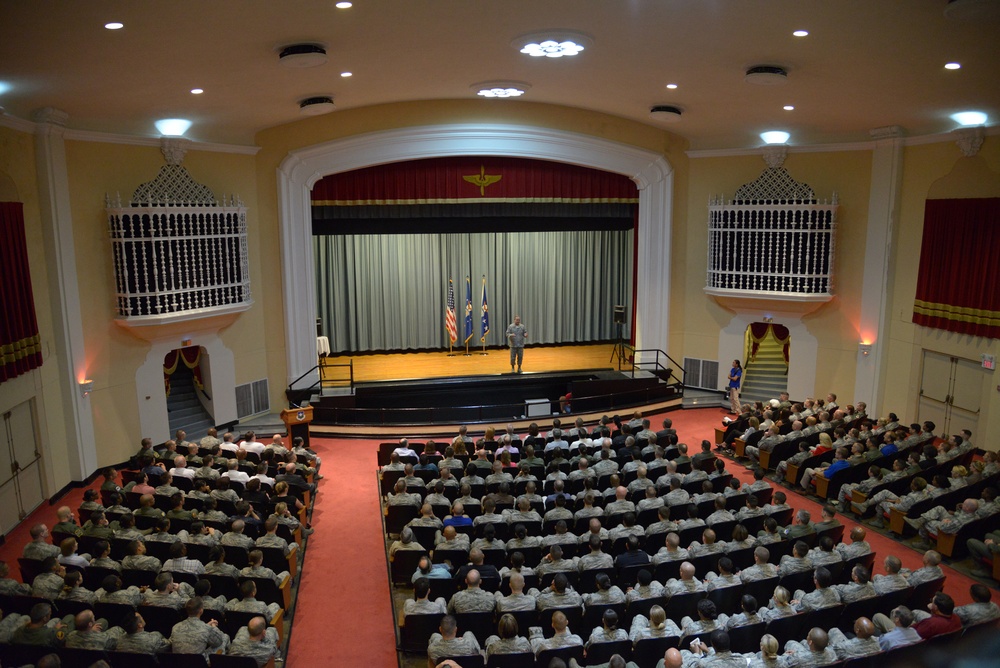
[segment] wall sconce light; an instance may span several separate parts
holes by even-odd
[[[872,348],[872,344],[863,342],[859,344],[859,350],[863,356],[867,357],[871,352]]]
[[[186,338],[181,340],[182,347],[188,347],[192,345],[192,339],[188,338]]]
[[[87,397],[92,392],[93,386],[93,381],[89,379],[85,379],[79,382],[79,386],[83,397]]]
[[[773,323],[773,317],[769,315],[765,315],[763,318],[763,322],[770,324]]]

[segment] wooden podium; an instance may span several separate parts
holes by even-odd
[[[309,406],[298,408],[291,408],[282,410],[280,414],[288,435],[289,440],[288,447],[291,448],[291,440],[296,437],[300,437],[304,439],[304,444],[307,449],[310,445],[309,436],[309,426],[313,418],[313,408]]]

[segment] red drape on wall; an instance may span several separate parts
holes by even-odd
[[[0,202],[0,382],[8,380],[40,366],[42,362],[38,329],[31,284],[25,235],[22,202]]]
[[[924,226],[917,287],[912,321],[917,324],[969,335],[1000,339],[1000,216],[1000,198],[930,199],[925,204]]]
[[[324,177],[313,186],[311,198],[314,206],[338,206],[386,204],[448,203],[486,199],[500,199],[528,201],[599,202],[634,203],[638,201],[638,188],[627,176],[563,163],[517,158],[461,156],[391,163]]]
[[[164,382],[166,395],[170,396],[170,377],[176,371],[179,362],[183,362],[186,367],[192,370],[194,384],[199,389],[204,389],[203,381],[200,368],[201,346],[191,346],[184,348],[171,351],[164,357]]]

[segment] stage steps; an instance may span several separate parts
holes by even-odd
[[[170,376],[170,394],[167,398],[167,405],[169,425],[171,437],[179,429],[183,429],[187,433],[190,440],[199,440],[209,428],[215,426],[214,419],[204,408],[197,396],[192,371],[182,364],[178,364],[178,369]]]
[[[767,401],[773,398],[777,398],[779,394],[787,389],[787,366],[784,361],[783,349],[770,333],[761,343],[754,361],[748,363],[744,375],[744,381],[741,393],[741,402]]]

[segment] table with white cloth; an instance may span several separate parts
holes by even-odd
[[[331,351],[328,337],[324,336],[318,336],[316,342],[317,356],[325,356],[329,355]]]

